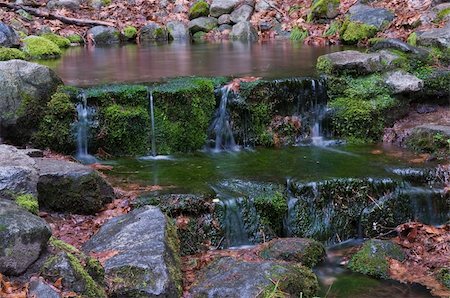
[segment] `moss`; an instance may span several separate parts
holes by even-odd
[[[319,284],[316,275],[308,268],[297,264],[295,265],[291,265],[284,267],[288,270],[280,270],[284,273],[279,274],[278,264],[272,269],[274,272],[270,278],[271,284],[262,291],[264,297],[278,297],[272,295],[276,293],[284,293],[291,297],[301,297],[310,298],[315,297],[319,290]]]
[[[311,10],[311,11],[307,17],[307,22],[311,22],[314,18],[327,18],[330,13],[330,10],[335,10],[339,7],[340,3],[340,0],[315,0],[312,5]]]
[[[165,233],[166,233],[167,244],[172,255],[170,255],[170,261],[167,262],[169,273],[172,279],[172,281],[179,297],[182,293],[182,275],[181,270],[180,247],[180,243],[178,237],[176,224],[170,218],[166,217],[166,229]]]
[[[75,273],[78,277],[84,281],[85,287],[84,291],[82,293],[85,297],[96,298],[107,297],[105,292],[103,288],[97,284],[94,280],[88,273],[80,262],[73,254],[67,253],[67,256],[73,269]]]
[[[61,55],[61,51],[59,47],[53,42],[45,38],[36,36],[29,36],[23,40],[24,46],[23,51],[31,57],[35,59],[43,59],[56,58]]]
[[[80,35],[76,34],[70,34],[72,35],[68,35],[67,38],[71,43],[77,43],[81,44],[85,42],[84,41],[82,37]]]
[[[72,129],[72,124],[76,118],[76,111],[75,106],[71,101],[69,95],[60,92],[53,95],[47,105],[47,108],[43,117],[39,125],[38,131],[33,135],[33,141],[42,148],[49,148],[58,152],[71,153],[74,149],[74,143]]]
[[[24,195],[20,195],[15,198],[15,202],[20,206],[27,210],[28,211],[34,214],[38,214],[39,210],[39,207],[37,198],[30,194],[22,194]]]
[[[380,278],[389,279],[389,265],[388,258],[392,258],[398,260],[403,261],[405,257],[403,252],[400,247],[392,242],[384,240],[368,240],[363,246],[351,259],[348,266],[352,271]]]
[[[148,151],[150,123],[149,115],[147,109],[140,107],[130,107],[113,104],[102,111],[101,119],[102,125],[101,134],[99,142],[103,145],[102,147],[109,153],[115,155],[137,155],[147,153]]]
[[[103,108],[113,104],[136,107],[147,107],[149,103],[148,95],[148,91],[146,86],[138,85],[114,85],[110,86],[104,86],[96,87],[85,90],[86,95],[90,104],[96,105]]]
[[[344,31],[341,37],[341,38],[344,43],[351,44],[355,44],[362,40],[371,38],[375,36],[378,30],[375,26],[369,25],[363,23],[347,21],[344,25],[345,29],[340,29]]]
[[[439,23],[439,22],[443,21],[446,17],[450,15],[450,7],[446,7],[448,8],[443,9],[438,12],[434,21],[435,22]]]
[[[207,17],[209,14],[209,5],[207,2],[203,1],[197,1],[189,10],[188,15],[190,20],[195,19],[201,17]]]
[[[449,289],[450,289],[450,268],[440,268],[442,269],[438,270],[437,275],[438,280],[446,287]]]
[[[272,194],[263,194],[258,196],[254,199],[254,203],[257,211],[260,217],[261,223],[262,225],[271,229],[277,236],[282,236],[283,230],[283,220],[287,213],[288,209],[287,201],[286,200],[281,192],[278,191]]]
[[[137,35],[137,31],[138,32],[136,28],[132,26],[126,26],[123,30],[124,35],[127,39],[132,40],[130,39],[135,39]]]
[[[407,43],[413,46],[416,46],[417,44],[417,34],[414,32],[410,34],[407,39]]]
[[[196,41],[201,41],[205,40],[206,34],[205,32],[201,31],[194,33],[192,37],[193,40]]]
[[[328,28],[324,33],[324,35],[325,37],[330,36],[337,35],[335,34],[339,33],[339,30],[342,24],[338,21],[332,21]]]
[[[317,60],[316,69],[323,73],[327,74],[331,74],[333,70],[332,64],[330,59],[325,56],[320,56]]]
[[[432,130],[424,128],[414,128],[413,130],[406,140],[406,147],[418,153],[429,153],[433,155],[439,159],[443,159],[450,154],[450,136],[443,133],[437,130]]]
[[[51,41],[55,44],[60,48],[66,48],[70,46],[70,41],[69,39],[53,33],[45,33],[47,34],[43,34],[40,36]]]
[[[291,32],[290,37],[291,40],[293,41],[297,41],[302,42],[309,34],[307,30],[302,29],[298,27],[294,27]]]
[[[26,59],[26,55],[21,50],[13,48],[8,48],[0,47],[0,61],[5,61],[15,59],[25,60]]]
[[[81,252],[73,246],[67,243],[52,236],[49,240],[49,245],[54,249],[58,251],[63,251],[69,253],[75,254],[79,254]]]

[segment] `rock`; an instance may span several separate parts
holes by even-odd
[[[103,26],[95,26],[87,31],[87,37],[91,36],[97,45],[101,45],[116,44],[120,43],[120,33],[117,29],[113,27]]]
[[[446,50],[450,47],[450,26],[446,26],[446,27],[436,29],[432,29],[427,31],[421,32],[416,32],[417,34],[417,45],[424,46],[433,46]]]
[[[310,15],[308,15],[308,20],[311,21],[314,19],[318,20],[323,19],[332,19],[338,16],[339,15],[339,11],[340,1],[338,0],[315,0],[313,2]]]
[[[231,32],[232,28],[232,26],[228,24],[223,24],[219,26],[218,30],[221,32],[223,32],[227,30],[229,34]]]
[[[253,11],[253,7],[249,5],[245,4],[240,6],[231,13],[230,18],[231,22],[236,23],[249,21],[251,18]]]
[[[81,0],[52,0],[47,3],[47,7],[48,9],[65,8],[72,10],[76,10],[80,8]]]
[[[272,2],[274,1],[264,0],[260,0],[256,2],[255,9],[256,12],[262,12],[267,11],[271,9],[276,5]]]
[[[322,72],[329,74],[355,73],[358,74],[368,74],[380,71],[390,70],[395,67],[395,61],[399,58],[395,55],[387,51],[382,51],[375,53],[371,53],[367,54],[351,50],[346,50],[348,51],[337,52],[320,56],[317,62],[317,69]]]
[[[248,262],[239,260],[229,257],[224,257],[215,261],[203,269],[198,273],[197,280],[191,289],[190,294],[194,297],[226,297],[230,298],[251,297],[259,297],[260,294],[273,289],[274,283],[277,283],[279,290],[289,294],[289,297],[314,297],[319,289],[317,279],[310,269],[296,264],[280,263],[270,261],[256,262]]]
[[[392,258],[396,260],[403,261],[405,257],[401,248],[393,242],[386,240],[368,240],[363,246],[351,259],[348,266],[351,270],[360,273],[380,278],[389,278],[389,263],[387,258]]]
[[[370,49],[371,52],[374,52],[385,49],[392,49],[400,51],[407,54],[412,54],[416,56],[420,59],[426,59],[428,56],[428,51],[424,49],[413,46],[398,39],[383,39],[381,40],[376,42]]]
[[[181,278],[180,263],[178,255],[178,241],[176,237],[176,229],[168,219],[157,207],[146,206],[122,216],[111,219],[85,244],[84,250],[89,253],[98,253],[111,251],[118,252],[104,262],[107,283],[111,297],[130,297],[136,293],[143,297],[181,297]]]
[[[44,154],[42,150],[38,149],[19,149],[20,152],[25,154],[29,156],[30,157],[35,158],[44,157]],[[34,161],[33,162],[34,164]]]
[[[350,17],[350,21],[363,23],[368,25],[375,26],[379,30],[387,26],[395,17],[393,13],[386,9],[380,8],[374,8],[367,5],[358,4],[351,7],[349,11]]]
[[[391,89],[394,94],[407,93],[416,92],[422,90],[424,84],[422,80],[413,75],[401,70],[390,72],[385,75],[385,84]]]
[[[56,289],[49,285],[42,279],[37,278],[33,280],[32,280],[29,285],[29,294],[28,292],[29,297],[40,298],[59,298],[61,297],[59,293]]]
[[[264,259],[273,260],[280,260],[290,262],[296,262],[310,268],[313,267],[320,262],[324,260],[326,254],[325,251],[325,247],[321,243],[311,239],[303,238],[277,238],[279,239],[274,239],[268,242],[260,254]]]
[[[231,22],[231,15],[229,14],[225,14],[221,15],[218,19],[218,24],[221,25],[226,24],[230,24]]]
[[[51,236],[51,232],[50,228],[44,220],[30,213],[19,207],[12,201],[0,199],[0,273],[7,275],[18,275],[24,272],[32,263],[36,261],[41,253],[45,248],[48,240]]]
[[[20,45],[20,41],[19,37],[13,28],[1,22],[0,23],[0,47],[19,47]]]
[[[20,108],[25,98],[28,100],[34,100],[38,102],[42,105],[46,104],[50,96],[56,89],[58,85],[62,84],[62,80],[58,77],[54,71],[47,67],[42,65],[21,60],[8,60],[10,61],[0,62],[0,121],[3,127],[15,125],[20,116],[29,118],[34,115],[20,115]],[[8,136],[8,131],[1,131]]]
[[[213,0],[210,7],[210,15],[213,17],[218,17],[224,14],[228,14],[232,12],[236,6],[240,3],[240,0]]]
[[[250,41],[254,41],[258,40],[258,33],[256,29],[252,26],[250,22],[240,22],[233,26],[230,34],[230,38],[236,40]]]
[[[201,17],[208,17],[209,13],[209,4],[206,2],[202,0],[193,4],[191,8],[189,9],[188,16],[189,20],[190,20]]]
[[[35,166],[34,160],[14,147],[6,145],[0,145],[0,198],[15,199],[18,194],[30,194],[36,197],[37,193],[38,172]]]
[[[93,214],[103,208],[105,204],[109,203],[115,198],[113,188],[91,168],[77,163],[60,160],[42,158],[36,159],[36,165],[39,170],[38,193],[38,199],[41,207],[56,211],[76,213],[79,214]]]
[[[193,34],[200,31],[204,32],[208,32],[212,30],[217,27],[218,23],[217,19],[212,17],[201,17],[190,21],[188,25],[189,31]]]
[[[172,21],[167,23],[167,27],[170,37],[175,40],[184,40],[189,39],[189,32],[187,28],[182,22],[176,21]]]
[[[423,104],[418,104],[415,109],[416,112],[420,114],[424,114],[436,112],[437,110],[437,105]]]
[[[160,25],[154,22],[150,22],[140,29],[139,34],[139,39],[142,43],[158,41],[167,41],[169,37],[169,32],[166,27]]]

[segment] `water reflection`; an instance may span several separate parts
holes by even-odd
[[[100,47],[78,47],[68,49],[59,60],[40,62],[53,68],[62,78],[66,84],[84,86],[104,83],[145,82],[155,81],[178,76],[241,76],[250,75],[271,78],[277,78],[295,76],[308,76],[315,75],[315,63],[318,56],[328,53],[341,50],[341,47],[314,47],[296,44],[289,41],[278,41],[255,43],[233,42],[227,42],[193,44],[184,42],[176,42],[143,46],[131,45],[104,48]]]

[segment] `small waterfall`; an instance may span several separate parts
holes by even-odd
[[[318,81],[319,87],[319,92],[316,91],[316,80],[312,80],[311,84],[311,88],[313,100],[311,117],[312,119],[311,124],[312,122],[311,131],[311,141],[312,145],[317,146],[324,147],[322,146],[327,146],[329,142],[325,141],[323,135],[323,129],[322,124],[327,112],[326,103],[320,102],[318,101],[318,97],[323,96],[322,91],[322,86],[320,81]]]
[[[234,139],[233,133],[230,122],[230,117],[227,108],[228,99],[231,89],[228,85],[221,88],[221,98],[219,107],[217,110],[212,124],[211,129],[215,137],[214,150],[215,152],[219,152],[224,150],[233,151],[237,151],[238,148]]]
[[[223,226],[225,233],[225,247],[240,247],[248,245],[252,245],[251,244],[244,226],[244,221],[242,216],[242,212],[240,206],[239,198],[234,198],[229,196],[225,196],[220,198],[220,203],[223,209],[224,214],[223,217]]]
[[[84,164],[90,164],[98,162],[96,158],[88,153],[88,146],[89,130],[92,117],[96,111],[92,108],[88,107],[87,102],[87,96],[83,90],[78,96],[80,103],[77,104],[76,109],[77,109],[78,121],[76,125],[77,131],[77,138],[76,159]]]
[[[151,91],[152,90],[148,90],[149,103],[150,107],[151,127],[151,154],[154,158],[155,157],[157,152],[156,149],[156,144],[155,125],[154,108],[153,95]]]

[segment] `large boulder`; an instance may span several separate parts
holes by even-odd
[[[248,21],[250,20],[253,12],[253,7],[247,4],[245,4],[240,6],[232,12],[230,16],[230,20],[234,23],[236,23]]]
[[[93,214],[101,210],[105,204],[110,203],[114,198],[114,192],[112,187],[95,171],[91,168],[77,163],[61,160],[57,160],[45,158],[37,158],[36,165],[39,170],[38,193],[39,206],[56,211],[77,213],[82,214]]]
[[[160,25],[154,22],[149,22],[139,30],[139,41],[143,43],[149,42],[160,41],[164,41],[168,40],[169,36],[169,32],[166,27]]]
[[[225,257],[215,261],[200,271],[190,292],[193,297],[226,297],[230,298],[251,297],[258,297],[263,293],[269,293],[274,290],[274,284],[277,284],[279,290],[288,293],[290,297],[313,297],[317,294],[318,288],[318,284],[317,279],[310,269],[296,264],[280,263],[270,261],[252,262],[241,261],[230,257]]]
[[[47,67],[42,65],[21,60],[9,60],[11,61],[0,62],[0,123],[3,127],[16,124],[16,122],[20,116],[29,117],[33,117],[33,115],[21,115],[21,108],[26,101],[37,101],[41,106],[45,105],[50,96],[56,89],[58,85],[62,84],[62,80],[58,77],[54,71]]]
[[[319,71],[329,74],[342,74],[349,73],[362,75],[382,71],[389,70],[395,67],[395,63],[398,58],[398,56],[383,50],[379,52],[367,54],[352,50],[346,50],[346,51],[331,53],[319,57],[317,63],[317,67]]]
[[[188,25],[189,31],[193,34],[197,32],[208,32],[212,30],[218,26],[218,21],[216,18],[210,17],[199,17],[201,18],[194,19],[190,21]]]
[[[444,50],[448,50],[449,47],[450,49],[450,25],[447,25],[447,26],[443,28],[433,29],[427,31],[421,32],[417,32],[417,44],[423,46],[433,46],[438,47]]]
[[[181,297],[181,278],[180,263],[178,255],[179,250],[175,227],[163,213],[157,207],[146,206],[122,216],[111,219],[85,244],[84,251],[88,253],[103,253],[114,252],[112,257],[108,258],[104,264],[106,281],[111,297]]]
[[[172,21],[167,23],[167,27],[169,34],[170,38],[174,40],[184,40],[189,39],[189,32],[185,24],[179,21]]]
[[[234,25],[230,34],[230,38],[234,40],[250,41],[254,41],[258,40],[258,33],[257,31],[250,22],[246,21],[244,22],[240,22]]]
[[[351,7],[349,11],[350,17],[350,21],[363,23],[375,27],[379,30],[386,26],[394,19],[395,15],[387,9],[379,8],[374,8],[367,5],[359,4]]]
[[[15,31],[9,26],[1,22],[0,23],[0,47],[16,47],[20,46],[20,41],[19,37]]]
[[[120,43],[120,31],[113,27],[103,26],[95,26],[87,31],[87,35],[88,39],[92,38],[96,45],[103,45],[116,44]]]
[[[33,159],[16,148],[12,146],[4,145],[0,145],[0,198],[15,199],[17,195],[26,194],[30,194],[36,197],[37,193],[38,172],[35,166],[35,162]]]
[[[385,84],[391,89],[394,94],[406,93],[417,92],[423,89],[424,84],[422,80],[413,75],[401,70],[390,72],[385,75]]]
[[[0,273],[7,275],[18,275],[24,272],[31,264],[37,260],[42,251],[46,246],[51,234],[50,228],[44,220],[32,214],[21,208],[11,201],[0,199]]]
[[[240,3],[240,0],[213,0],[210,7],[210,15],[213,17],[218,17],[224,14],[228,14],[232,12],[236,6]]]

